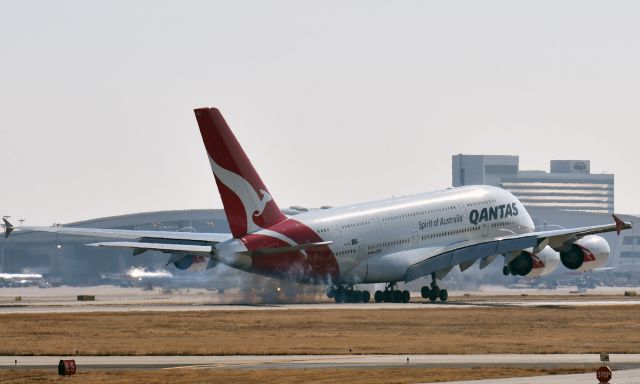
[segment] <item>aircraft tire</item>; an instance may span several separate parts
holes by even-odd
[[[385,302],[392,302],[393,296],[393,291],[385,290],[382,294],[382,301]]]
[[[425,299],[429,298],[429,292],[430,290],[428,286],[423,286],[421,289],[421,294],[422,298],[426,298]]]
[[[343,290],[340,290],[336,292],[335,297],[335,302],[339,304],[342,303],[344,303],[347,295],[346,294]]]
[[[370,292],[366,290],[361,292],[361,299],[363,303],[368,303],[370,300]]]
[[[447,301],[448,297],[448,291],[445,289],[441,289],[438,295],[439,299],[443,302]]]
[[[439,294],[438,290],[432,289],[429,293],[429,297],[430,301],[435,302],[437,299]]]
[[[383,295],[382,291],[378,290],[376,290],[374,294],[374,301],[377,303],[381,303],[383,300]]]
[[[409,303],[410,299],[410,292],[407,290],[405,290],[401,292],[402,303]]]
[[[335,290],[333,286],[328,286],[326,290],[326,294],[329,299],[334,299],[336,294],[336,288]]]

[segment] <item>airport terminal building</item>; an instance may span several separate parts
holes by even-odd
[[[550,172],[519,170],[519,156],[475,155],[465,155],[461,154],[452,156],[452,183],[453,187],[468,185],[486,184],[501,187],[511,192],[528,208],[551,208],[566,211],[577,211],[599,213],[614,213],[614,174],[595,174],[591,173],[589,160],[551,160],[550,167]]]

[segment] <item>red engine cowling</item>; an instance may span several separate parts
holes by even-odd
[[[538,277],[548,275],[556,269],[560,261],[560,257],[558,252],[554,251],[551,247],[547,246],[541,251],[536,254],[532,253],[532,248],[523,251],[509,263],[509,268],[512,274],[529,277]]]
[[[603,237],[595,235],[590,235],[582,238],[572,244],[570,249],[560,253],[560,259],[562,263],[566,268],[583,272],[598,268],[604,265],[608,259],[610,252],[610,248],[608,243]]]

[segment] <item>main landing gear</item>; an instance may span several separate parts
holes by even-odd
[[[370,292],[365,290],[365,291],[354,290],[356,288],[352,285],[345,286],[342,285],[330,286],[327,291],[327,297],[331,299],[332,297],[336,303],[368,303],[370,300]]]
[[[448,291],[445,289],[440,289],[437,284],[436,279],[435,273],[431,274],[432,279],[432,283],[430,284],[431,288],[427,286],[423,286],[421,290],[421,294],[423,298],[427,298],[434,303],[439,298],[443,303],[448,299]]]
[[[401,291],[396,289],[397,283],[393,282],[387,284],[384,291],[377,290],[374,295],[374,299],[376,303],[386,302],[399,303],[408,303],[410,300],[410,292],[407,290]]]

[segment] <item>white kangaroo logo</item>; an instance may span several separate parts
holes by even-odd
[[[237,195],[244,206],[247,223],[247,232],[250,233],[263,229],[254,223],[253,217],[258,217],[262,215],[268,202],[272,200],[272,196],[266,191],[259,189],[263,196],[260,198],[252,185],[239,175],[228,170],[220,166],[209,156],[211,166],[214,173],[222,183]]]

